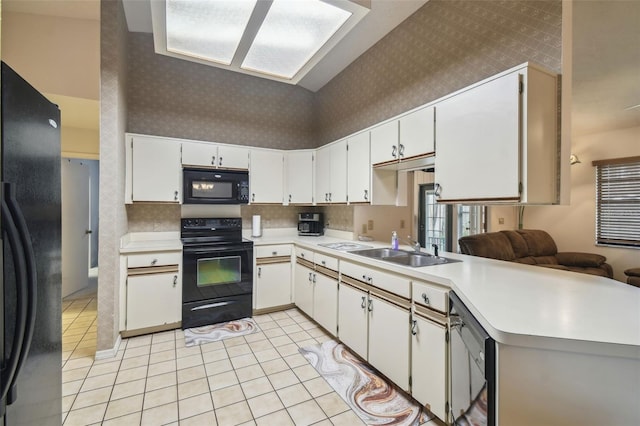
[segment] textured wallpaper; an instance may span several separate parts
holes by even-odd
[[[253,77],[216,68],[155,54],[151,34],[130,33],[128,48],[128,131],[138,133],[281,149],[310,148],[315,146],[315,119],[313,111],[313,93],[301,87]]]
[[[375,45],[316,93],[315,115],[318,122],[318,146],[330,142],[433,100],[516,65],[528,61],[535,62],[557,72],[561,70],[561,1],[475,1],[431,0]]]
[[[120,0],[102,0],[101,5],[100,41],[101,47],[100,102],[100,181],[99,208],[99,265],[100,271],[98,281],[97,351],[113,349],[119,332],[119,257],[120,237],[127,233],[127,219],[124,203],[125,158],[124,147],[124,133],[126,129],[126,90],[126,24],[123,7]]]

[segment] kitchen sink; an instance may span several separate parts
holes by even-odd
[[[318,244],[320,246],[336,250],[344,251],[348,251],[368,248],[372,246],[351,242],[337,242],[335,243],[328,243]]]
[[[420,267],[459,262],[461,261],[438,256],[436,256],[426,253],[404,250],[395,250],[388,248],[375,248],[377,249],[356,250],[349,253],[384,261],[410,267]]]

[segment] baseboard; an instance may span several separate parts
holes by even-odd
[[[117,355],[119,348],[120,345],[122,340],[120,334],[117,337],[116,341],[113,348],[105,350],[97,351],[96,352],[95,356],[95,360],[103,360],[113,358]]]

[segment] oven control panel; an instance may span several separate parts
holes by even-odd
[[[181,230],[235,230],[242,229],[242,218],[183,218],[181,221]]]

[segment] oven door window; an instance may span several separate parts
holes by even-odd
[[[233,182],[225,181],[216,182],[204,180],[191,180],[191,194],[192,198],[207,199],[228,199],[233,198]]]
[[[241,268],[242,260],[240,256],[228,256],[225,257],[201,258],[197,260],[197,287],[204,287],[213,286],[217,285],[237,283],[241,282],[242,278]]]

